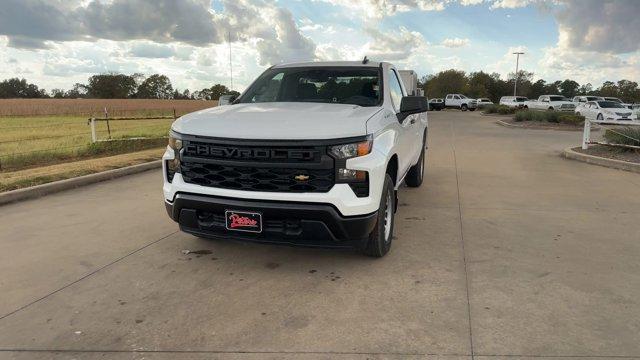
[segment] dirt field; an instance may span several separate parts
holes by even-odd
[[[217,105],[217,101],[185,100],[134,99],[0,99],[0,116],[34,116],[53,115],[104,116],[105,107],[110,117],[123,116],[151,116],[172,115],[174,108],[179,115],[199,110]]]

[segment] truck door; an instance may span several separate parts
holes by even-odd
[[[411,165],[414,157],[415,139],[415,134],[418,123],[417,116],[416,114],[405,117],[400,123],[400,128],[398,142],[398,175],[403,176]],[[398,76],[394,69],[389,69],[388,76],[389,91],[392,103],[396,114],[400,114],[400,106],[402,97],[407,95],[406,94],[403,89]]]

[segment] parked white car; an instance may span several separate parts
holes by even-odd
[[[573,102],[578,103],[583,103],[583,104],[590,101],[598,101],[605,100],[605,98],[598,96],[574,96],[572,100]]]
[[[631,107],[632,112],[636,117],[636,119],[640,119],[640,104],[633,104]]]
[[[524,103],[524,109],[539,110],[562,111],[567,111],[574,112],[576,105],[571,101],[563,96],[559,95],[541,95],[538,99],[533,101],[529,100]]]
[[[499,104],[502,105],[515,108],[519,108],[523,107],[525,102],[529,100],[526,97],[522,96],[504,96],[500,98]]]
[[[494,104],[489,98],[478,98],[477,101],[477,107],[480,108],[491,105],[495,105]]]
[[[588,102],[583,106],[576,110],[576,114],[585,116],[586,119],[594,121],[629,121],[637,119],[637,115],[633,114],[633,112],[619,103],[612,101],[601,100],[603,101],[592,101]]]
[[[631,109],[632,104],[626,103],[623,102],[620,98],[614,97],[604,97],[604,100],[616,102],[630,109]]]
[[[463,111],[475,111],[477,107],[477,101],[466,96],[462,94],[447,94],[445,98],[445,108],[455,108],[459,109]]]

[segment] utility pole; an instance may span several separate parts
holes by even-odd
[[[518,75],[519,67],[519,56],[525,53],[523,52],[514,52],[513,55],[514,53],[517,57],[516,64],[516,69],[514,83],[514,96],[517,96],[517,85],[519,74]]]
[[[230,75],[230,89],[228,90],[232,91],[233,89],[233,81],[232,62],[232,51],[230,35],[230,31],[228,31],[228,39],[229,51],[229,55]]]

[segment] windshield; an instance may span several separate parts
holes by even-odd
[[[613,101],[598,101],[599,106],[602,108],[625,108],[624,106],[617,102]]]
[[[602,98],[595,96],[588,96],[586,97],[587,101],[594,101],[599,100]]]
[[[550,96],[549,98],[551,102],[556,101],[567,101],[569,100],[564,97],[560,96]]]
[[[614,97],[605,97],[605,100],[619,103],[621,103],[623,102],[619,99]]]
[[[514,100],[517,102],[524,102],[528,100],[527,98],[523,97],[518,97]]]
[[[237,102],[242,103],[279,102],[309,102],[350,104],[362,106],[374,106],[380,103],[380,92],[379,83],[380,73],[378,68],[368,67],[343,67],[339,68],[327,67],[297,67],[291,68],[271,69],[262,74],[247,90]]]

